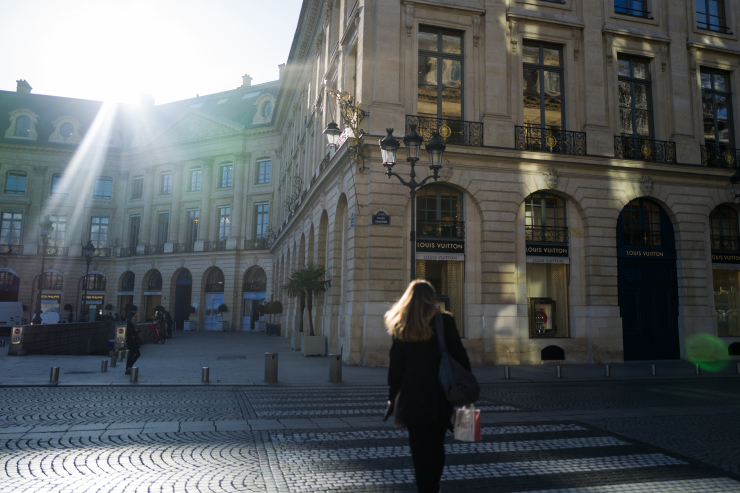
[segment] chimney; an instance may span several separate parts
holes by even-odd
[[[279,80],[282,80],[285,68],[285,64],[284,63],[278,65],[279,71]]]
[[[20,79],[22,80],[17,80],[17,93],[31,93],[32,87],[27,82],[27,81]]]
[[[143,107],[153,107],[154,105],[154,98],[152,94],[140,94],[139,99],[139,105]]]
[[[242,87],[247,87],[251,86],[251,83],[252,79],[248,74],[244,74],[246,75],[242,76],[243,82]]]

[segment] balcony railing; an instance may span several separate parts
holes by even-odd
[[[569,240],[569,228],[565,227],[532,226],[531,226],[527,225],[525,228],[525,238],[527,242],[542,243],[548,243],[567,244]]]
[[[326,155],[321,162],[319,166],[318,174],[320,175],[328,166],[330,159],[330,153],[327,153]]]
[[[654,140],[640,137],[620,136],[615,136],[615,157],[621,159],[626,159],[675,164],[677,162],[676,151],[676,144],[673,142]]]
[[[268,242],[267,238],[260,237],[255,239],[246,239],[244,243],[244,250],[261,250],[268,249]]]
[[[96,257],[111,257],[112,249],[110,248],[96,248],[94,251],[93,256]],[[84,256],[84,254],[81,255]]]
[[[68,247],[54,246],[47,246],[46,251],[46,255],[49,256],[67,256],[68,254]]]
[[[163,254],[164,252],[164,244],[157,244],[155,245],[146,245],[144,251],[144,255]]]
[[[740,167],[740,150],[728,146],[709,144],[701,146],[701,164],[708,167],[734,169]]]
[[[660,232],[635,231],[633,232],[624,232],[623,240],[619,246],[629,245],[651,247],[663,247],[667,244],[665,234]]]
[[[456,221],[421,221],[417,220],[417,236],[423,236],[441,238],[465,238],[465,223]]]
[[[406,133],[410,132],[410,125],[414,123],[417,127],[417,132],[423,137],[424,141],[430,141],[433,137],[433,132],[438,132],[446,144],[455,145],[474,146],[478,147],[483,146],[483,123],[466,121],[454,119],[410,115],[406,115]]]
[[[22,255],[23,251],[23,245],[16,245],[0,244],[0,255]]]
[[[523,150],[545,152],[574,155],[585,155],[587,152],[586,139],[586,134],[582,132],[569,131],[563,130],[558,127],[546,127],[530,125],[524,126],[515,126],[515,148],[519,150]]]
[[[205,241],[203,250],[204,252],[221,251],[226,251],[226,239],[223,240],[215,241]]]
[[[126,247],[120,249],[120,253],[119,256],[122,257],[131,257],[136,255],[137,253],[137,248],[135,247]]]
[[[733,251],[735,252],[740,251],[740,237],[736,236],[712,235],[711,238],[711,245],[712,251]]]
[[[193,243],[173,243],[173,252],[171,253],[188,253],[193,252]]]

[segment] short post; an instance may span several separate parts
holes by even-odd
[[[6,342],[4,339],[0,341],[0,347],[4,347],[6,346]]]
[[[50,377],[50,382],[58,382],[59,376],[59,367],[53,367],[51,368]]]
[[[657,374],[656,368],[656,364],[653,364],[651,365],[652,369],[652,376],[656,376]]]
[[[202,382],[207,383],[209,382],[209,367],[202,367]]]
[[[138,367],[134,367],[130,370],[132,370],[131,375],[131,382],[138,382]]]
[[[109,360],[105,359],[101,361],[101,372],[107,372],[108,368],[108,361]]]
[[[278,375],[278,353],[265,353],[265,372],[264,381],[268,383],[277,383]]]
[[[117,366],[117,355],[115,352],[111,357],[110,367],[112,368]]]
[[[695,373],[696,375],[700,375],[701,373],[700,365],[698,363],[696,364],[695,365]]]
[[[330,382],[335,383],[342,383],[342,367],[341,354],[329,354],[330,366],[330,373],[329,371]]]
[[[504,378],[506,379],[510,379],[510,368],[509,366],[505,366]]]
[[[127,361],[128,361],[130,351],[128,349],[126,350],[125,351],[124,359]]]
[[[740,374],[740,363],[737,363],[736,370],[737,368],[737,373]]]
[[[606,365],[605,366],[605,373],[606,377],[610,377],[610,365],[608,364]]]
[[[557,378],[561,378],[562,377],[561,370],[561,366],[559,365],[558,364],[556,368],[557,370]]]
[[[117,360],[118,362],[122,362],[124,357],[124,352],[123,350],[119,350],[117,355],[118,359]]]

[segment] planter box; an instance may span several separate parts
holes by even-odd
[[[325,337],[321,335],[309,336],[307,332],[304,331],[301,342],[301,354],[304,356],[325,356]]]
[[[195,331],[197,330],[197,326],[195,321],[184,321],[183,324],[183,330],[186,331]]]
[[[257,330],[260,332],[265,332],[267,323],[264,321],[258,321],[257,324]]]
[[[229,329],[229,322],[227,321],[220,321],[215,323],[215,330],[220,331],[228,331]]]
[[[300,350],[301,348],[301,337],[303,333],[296,330],[295,329],[292,333],[291,340],[291,349],[296,350]]]

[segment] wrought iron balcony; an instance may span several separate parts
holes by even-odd
[[[244,250],[264,250],[268,249],[268,239],[263,237],[259,237],[255,239],[246,239],[244,243]]]
[[[146,245],[144,251],[144,255],[163,254],[164,252],[164,244],[157,244],[155,245]]]
[[[205,241],[203,250],[204,252],[221,251],[226,251],[226,239],[222,240],[214,241]]]
[[[655,247],[663,247],[667,244],[665,234],[661,232],[635,231],[631,232],[625,231],[623,236],[623,240],[618,242],[618,246],[632,245],[636,246]]]
[[[172,253],[188,253],[193,252],[194,248],[193,247],[193,243],[173,243],[173,249]]]
[[[465,223],[456,221],[423,221],[417,220],[416,229],[417,236],[433,237],[438,238],[465,238]]]
[[[318,175],[320,175],[328,166],[330,159],[330,153],[327,153],[326,155],[321,162],[319,166]]]
[[[525,238],[527,242],[538,243],[564,244],[568,244],[569,238],[569,228],[565,227],[532,226],[531,226],[527,225],[525,228]]]
[[[54,246],[47,246],[46,251],[46,255],[49,256],[67,256],[68,254],[68,247]]]
[[[466,121],[456,119],[406,115],[406,133],[410,132],[410,125],[415,124],[417,127],[417,131],[425,141],[430,141],[433,137],[433,132],[438,132],[445,143],[451,145],[475,146],[478,147],[483,146],[483,123]]]
[[[615,136],[615,157],[619,159],[626,159],[675,164],[677,162],[676,151],[676,144],[673,142],[654,140],[640,137],[622,136]]]
[[[23,245],[18,245],[0,244],[0,255],[23,255]]]
[[[712,235],[711,238],[711,245],[712,251],[731,251],[735,252],[740,251],[740,237],[736,236]]]
[[[135,256],[137,253],[137,248],[135,247],[125,247],[127,248],[122,248],[121,247],[119,256],[122,257],[128,257]]]
[[[111,257],[112,249],[110,248],[95,248],[93,255],[95,257]],[[84,256],[84,253],[80,255]]]
[[[734,169],[740,167],[740,150],[723,145],[710,144],[701,146],[701,164],[708,167]]]
[[[567,131],[557,127],[527,125],[523,126],[515,126],[515,149],[522,150],[574,155],[583,155],[587,154],[586,135],[584,132]]]

